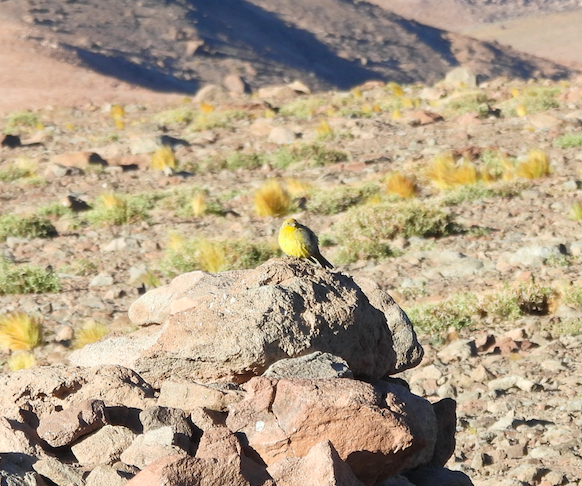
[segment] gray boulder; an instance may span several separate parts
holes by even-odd
[[[422,360],[423,352],[409,319],[390,296],[371,280],[352,277],[339,272],[331,272],[303,261],[274,259],[252,270],[233,271],[216,274],[193,272],[176,277],[169,285],[149,291],[133,303],[129,311],[129,318],[137,325],[149,325],[148,338],[116,337],[114,346],[107,340],[89,345],[73,353],[70,358],[73,364],[85,366],[114,362],[124,345],[132,351],[125,365],[133,369],[154,386],[170,378],[207,382],[224,381],[243,382],[262,373],[277,360],[297,357],[318,351],[329,353],[344,359],[356,377],[379,378],[413,367]],[[141,349],[136,343],[144,343]]]

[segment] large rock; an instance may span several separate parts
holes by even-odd
[[[262,373],[272,364],[280,359],[302,356],[316,351],[327,352],[344,359],[356,377],[379,378],[413,367],[421,360],[423,352],[408,318],[390,296],[370,280],[353,278],[339,272],[331,272],[302,261],[274,259],[253,270],[233,271],[216,274],[193,272],[179,276],[168,285],[148,292],[134,303],[129,310],[130,320],[139,325],[164,323],[154,345],[144,344],[139,357],[126,362],[149,382],[156,385],[171,377],[208,382],[217,381],[243,382]],[[74,364],[95,365],[110,361],[102,350],[108,347],[106,340],[85,347],[72,355],[71,359]],[[118,338],[111,359],[118,359],[124,338]],[[124,340],[137,356],[130,335]]]
[[[309,380],[296,379],[288,380],[276,380],[260,377],[251,380],[245,386],[248,393],[244,400],[232,406],[226,424],[233,432],[243,435],[251,448],[258,453],[262,460],[269,466],[287,457],[304,457],[319,442],[329,440],[342,458],[351,468],[360,481],[370,485],[405,470],[429,462],[433,456],[437,433],[436,417],[430,403],[422,398],[414,396],[403,387],[384,383],[377,387],[360,381],[341,379]]]
[[[2,392],[0,399],[0,414],[16,420],[22,420],[21,410],[31,411],[26,416],[35,428],[38,424],[34,423],[37,417],[42,419],[46,415],[89,399],[99,399],[108,404],[118,404],[143,409],[153,405],[155,401],[153,389],[141,377],[131,370],[120,366],[104,366],[92,368],[69,367],[60,365],[58,366],[37,367],[6,374],[0,376],[0,388]]]

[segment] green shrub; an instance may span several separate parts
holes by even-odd
[[[11,265],[0,259],[0,295],[9,294],[51,293],[59,292],[61,288],[60,280],[57,274],[50,270],[43,269],[30,265]]]
[[[9,214],[0,217],[0,241],[4,241],[8,237],[39,238],[45,238],[54,236],[58,233],[50,221],[46,218],[38,215],[34,215],[27,217]]]
[[[341,186],[325,190],[318,189],[310,194],[307,202],[306,209],[312,213],[330,215],[339,213],[345,211],[350,207],[363,203],[370,197],[379,193],[378,186],[371,184],[367,184],[358,187],[350,186]]]
[[[582,146],[582,133],[568,133],[561,136],[556,139],[556,145],[561,148],[571,148],[578,147]]]
[[[441,333],[446,332],[451,326],[458,330],[472,325],[472,317],[480,311],[478,298],[475,294],[466,292],[454,295],[447,299],[439,302],[420,304],[407,309],[406,312],[410,320],[413,324],[416,330],[428,334]]]

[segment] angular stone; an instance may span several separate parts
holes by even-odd
[[[180,486],[185,485],[208,486],[226,485],[233,486],[258,486],[262,484],[267,485],[267,483],[251,483],[242,475],[240,460],[236,458],[228,459],[207,459],[188,457],[166,456],[155,462],[135,476],[126,486],[158,486],[162,484],[166,486]]]
[[[233,456],[240,456],[242,453],[241,445],[235,435],[226,427],[216,427],[205,431],[201,439],[196,453],[196,457],[201,458],[227,458]]]
[[[133,475],[126,473],[108,465],[99,465],[90,472],[85,481],[85,486],[124,486]]]
[[[73,453],[80,464],[87,465],[110,464],[118,460],[121,454],[126,448],[130,446],[136,435],[128,427],[107,425],[96,432],[84,438],[71,447]]]
[[[362,482],[358,480],[349,466],[342,460],[330,441],[323,441],[312,447],[307,455],[303,458],[287,457],[269,466],[267,470],[278,486],[316,485],[337,486],[363,486]]]
[[[32,465],[28,461],[22,462],[20,454],[2,454],[0,457],[0,484],[3,486],[47,486],[46,483],[38,473],[32,470]]]
[[[180,408],[187,411],[193,410],[194,408],[203,407],[211,410],[222,411],[227,410],[228,406],[238,402],[243,398],[243,393],[239,390],[233,390],[221,389],[193,382],[187,383],[181,383],[170,381],[164,381],[161,386],[158,404],[162,406]]]
[[[223,82],[224,85],[229,92],[234,93],[239,95],[244,94],[247,90],[247,86],[244,80],[239,76],[235,74],[229,74],[224,77]]]
[[[205,431],[213,427],[224,426],[227,414],[226,412],[221,412],[202,407],[196,407],[191,410],[190,418],[191,422],[198,428],[203,431]]]
[[[192,429],[189,422],[188,417],[184,411],[179,408],[175,408],[159,406],[154,406],[140,412],[139,417],[142,424],[144,433],[159,428],[169,426],[176,433],[178,433],[190,438],[192,437]]]
[[[82,471],[76,469],[64,463],[53,457],[46,457],[36,462],[33,466],[34,470],[39,474],[51,480],[59,486],[84,486],[85,482],[83,478]]]
[[[168,426],[166,430],[160,429],[154,430],[142,435],[138,435],[128,448],[122,452],[120,458],[124,463],[135,466],[142,469],[161,458],[171,455],[187,455],[188,451],[177,445],[172,444],[175,435]]]
[[[153,390],[136,372],[121,366],[102,366],[90,368],[80,368],[57,365],[30,368],[16,372],[0,375],[0,388],[3,392],[0,402],[0,414],[18,420],[20,416],[19,410],[23,408],[34,411],[41,420],[55,411],[57,407],[66,409],[85,400],[99,398],[105,402],[143,409],[154,404]]]
[[[348,463],[360,481],[371,484],[395,474],[406,468],[410,468],[432,459],[436,437],[436,418],[429,402],[413,395],[403,387],[383,382],[376,388],[364,382],[343,379],[305,380],[297,379],[276,381],[261,377],[253,379],[246,384],[247,396],[243,401],[231,406],[226,423],[233,432],[243,434],[248,442],[266,464],[270,465],[286,457],[304,457],[314,445],[324,440],[330,440],[342,459]],[[405,396],[406,400],[400,399],[397,395]]]
[[[341,358],[328,353],[317,352],[308,355],[295,358],[283,359],[272,364],[263,374],[265,377],[278,379],[283,378],[299,378],[312,379],[335,378],[353,378],[353,374],[349,368],[347,362]]]
[[[86,400],[60,412],[55,412],[41,419],[37,431],[40,437],[53,447],[61,447],[73,443],[76,439],[97,429],[108,423],[106,415],[105,405],[102,400]]]

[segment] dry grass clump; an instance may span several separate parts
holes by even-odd
[[[518,177],[529,179],[536,179],[550,175],[551,171],[548,157],[545,152],[536,149],[531,151],[530,151],[526,160],[519,163],[516,167],[515,172]]]
[[[87,212],[86,217],[92,224],[101,225],[121,225],[138,222],[147,219],[149,215],[149,211],[159,199],[160,194],[138,195],[122,195],[111,192],[100,195],[96,200],[93,209]]]
[[[322,120],[316,128],[316,130],[317,138],[321,140],[329,139],[333,138],[334,132],[333,130],[327,121],[323,120]]]
[[[580,202],[576,202],[572,204],[569,215],[572,220],[577,221],[581,221],[582,219],[582,205]]]
[[[202,191],[198,191],[193,195],[191,202],[192,211],[194,216],[198,217],[204,215],[208,207],[206,200],[206,194]]]
[[[34,356],[31,352],[27,351],[19,351],[14,353],[8,358],[7,363],[9,370],[14,372],[19,370],[26,369],[30,368],[36,365],[36,360]]]
[[[435,157],[431,165],[426,172],[427,177],[431,180],[433,184],[441,190],[447,190],[460,185],[470,185],[475,184],[480,180],[481,176],[476,166],[473,162],[463,159],[457,162],[451,153],[444,153]]]
[[[40,320],[24,313],[18,312],[0,315],[0,346],[11,351],[23,351],[30,350],[40,345],[42,338],[42,326]]]
[[[274,216],[282,216],[288,214],[291,208],[291,197],[287,190],[282,186],[280,182],[274,179],[266,181],[255,193],[254,198],[254,205],[257,215],[261,217]]]
[[[398,172],[393,172],[387,177],[385,185],[386,193],[390,195],[396,195],[404,199],[408,199],[416,197],[418,194],[418,187],[416,183],[416,179],[413,177],[406,176]]]
[[[174,170],[176,167],[176,160],[173,152],[170,146],[163,146],[156,150],[152,155],[150,167],[155,170],[167,171],[168,170]]]
[[[292,198],[300,198],[305,197],[309,194],[313,187],[310,183],[297,179],[290,178],[285,180],[285,186],[288,192]]]
[[[253,268],[263,263],[267,260],[280,254],[280,251],[276,245],[260,242],[250,242],[244,239],[230,240],[211,240],[204,238],[185,239],[175,234],[171,234],[165,255],[160,265],[165,274],[172,277],[184,273],[196,270],[201,270],[214,273],[228,270]]]
[[[78,349],[84,347],[85,345],[93,343],[98,341],[105,336],[108,332],[108,328],[104,324],[94,321],[87,321],[82,328],[75,333],[75,338],[73,342],[73,346]]]

